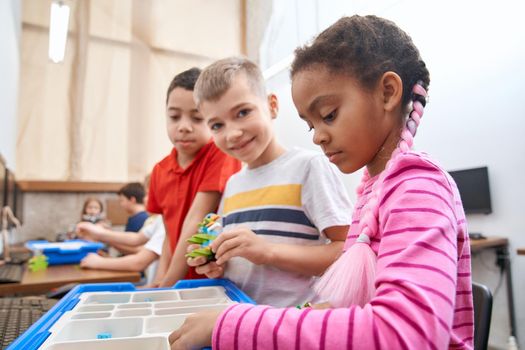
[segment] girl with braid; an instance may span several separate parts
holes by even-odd
[[[365,168],[344,252],[319,280],[315,288],[324,304],[311,307],[279,309],[245,304],[236,304],[221,312],[207,312],[189,317],[183,326],[169,335],[173,349],[210,345],[217,349],[473,349],[473,312],[469,244],[465,218],[457,188],[450,176],[427,155],[412,150],[415,135],[423,115],[429,83],[429,73],[410,37],[392,22],[375,16],[353,16],[341,19],[318,36],[312,44],[298,49],[292,67],[292,97],[301,117],[313,133],[313,140],[342,172],[349,173]]]

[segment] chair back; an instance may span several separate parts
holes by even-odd
[[[474,310],[474,350],[486,350],[487,348],[490,327],[493,301],[492,294],[487,286],[474,282],[473,281],[472,287]]]

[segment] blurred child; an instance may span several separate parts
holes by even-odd
[[[103,210],[104,210],[103,206],[102,201],[97,198],[93,197],[88,197],[83,204],[83,208],[81,214],[81,218],[80,222],[89,222],[93,224],[97,224],[107,228],[110,227],[110,223],[105,217]]]
[[[309,308],[274,309],[263,306],[236,304],[221,312],[213,311],[188,317],[185,324],[170,336],[171,349],[198,347],[213,344],[214,349],[234,349],[240,344],[250,344],[252,348],[311,349],[473,349],[473,313],[469,239],[459,193],[451,177],[425,154],[412,151],[413,138],[423,114],[429,82],[429,73],[410,37],[390,21],[373,16],[353,16],[341,19],[319,35],[311,45],[298,49],[292,67],[292,96],[300,116],[313,131],[313,140],[339,169],[348,174],[366,166],[345,248],[345,252],[328,271],[321,286],[332,286],[319,290],[330,305],[340,307],[320,310]]]
[[[211,139],[211,134],[193,100],[193,89],[200,72],[199,68],[193,68],[175,76],[167,90],[166,107],[166,124],[168,136],[174,147],[169,155],[155,165],[151,175],[151,181],[147,208],[149,212],[162,214],[167,232],[157,274],[157,278],[151,287],[169,287],[182,278],[201,278],[193,271],[188,271],[185,256],[188,244],[185,240],[195,233],[198,225],[206,214],[216,210],[226,181],[231,175],[240,169],[240,162],[226,155],[217,148]]]
[[[145,192],[144,186],[138,182],[129,183],[121,188],[118,192],[119,202],[123,209],[130,215],[127,221],[124,231],[129,232],[138,232],[143,227],[144,223],[148,217],[148,214],[145,210],[144,200]]]
[[[224,276],[234,282],[258,303],[279,306],[295,305],[313,297],[311,286],[313,277],[322,273],[340,254],[350,221],[351,206],[338,172],[321,153],[297,149],[286,149],[276,140],[273,124],[278,112],[278,102],[276,94],[266,94],[262,72],[254,63],[246,59],[233,57],[217,61],[205,69],[196,84],[195,95],[199,108],[212,132],[216,145],[226,153],[246,163],[246,167],[229,179],[223,195],[219,212],[223,217],[224,230],[211,245],[216,254],[217,261],[198,268],[210,278],[219,277],[224,269]],[[187,262],[192,265],[205,262],[200,258]]]

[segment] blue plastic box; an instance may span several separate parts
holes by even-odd
[[[233,302],[238,302],[256,304],[229,280],[221,279],[181,280],[173,288],[151,289],[137,289],[130,283],[84,284],[74,288],[23,334],[6,349],[11,350],[61,349],[59,350],[124,349],[128,350],[143,349],[163,350],[169,348],[167,338],[169,333],[181,325],[188,314],[206,309],[224,308]]]
[[[48,259],[48,265],[71,264],[78,264],[89,252],[95,252],[104,247],[104,243],[86,241],[84,240],[70,240],[62,242],[50,242],[43,240],[35,240],[29,241],[25,244],[27,248],[35,252],[38,251],[45,255]]]

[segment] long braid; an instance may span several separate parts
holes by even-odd
[[[412,95],[412,111],[410,112],[402,130],[399,143],[385,166],[385,170],[390,169],[395,160],[399,155],[407,153],[412,149],[414,137],[423,115],[427,93],[422,85],[422,81],[413,86]],[[361,234],[367,234],[369,239],[373,238],[377,234],[378,220],[378,210],[379,212],[378,200],[380,188],[388,171],[383,171],[372,187],[372,191],[363,210],[366,210],[363,216],[363,220],[360,222],[361,226]]]

